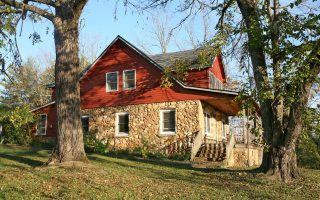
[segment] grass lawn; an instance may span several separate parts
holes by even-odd
[[[137,159],[128,157],[118,158],[92,154],[88,155],[92,165],[75,168],[47,167],[41,167],[48,157],[49,151],[45,150],[8,146],[0,146],[0,199],[320,199],[320,170],[301,169],[303,178],[286,185],[267,178],[261,174],[257,174],[252,171],[238,170],[210,169],[194,169],[190,167],[188,163],[182,163],[167,161],[157,161]]]

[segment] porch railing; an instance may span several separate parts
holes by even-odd
[[[194,161],[195,158],[204,141],[205,137],[205,135],[203,131],[199,131],[195,138],[193,143],[192,145],[190,157],[190,161]]]

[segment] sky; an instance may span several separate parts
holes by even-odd
[[[98,54],[103,51],[114,38],[119,35],[138,47],[141,42],[145,43],[149,48],[152,54],[160,53],[160,49],[150,43],[153,43],[151,34],[153,25],[152,17],[159,18],[164,18],[167,14],[165,14],[166,10],[159,10],[156,14],[145,13],[142,15],[129,9],[128,11],[120,4],[118,5],[117,14],[117,20],[114,15],[115,7],[115,0],[90,0],[85,7],[80,20],[80,45],[81,51],[86,51],[82,46],[96,45],[98,50]],[[35,57],[40,59],[45,55],[49,55],[54,58],[54,51],[53,28],[50,21],[43,20],[37,23],[33,23],[29,21],[25,21],[22,27],[21,36],[18,36],[18,42],[21,55],[24,61],[29,57]],[[189,49],[192,47],[186,43],[187,36],[183,28],[176,31],[176,39],[179,43],[184,44],[184,49]],[[193,26],[196,35],[200,37],[203,31],[203,22],[199,19],[194,19]],[[182,16],[178,14],[168,14],[169,22],[168,26],[172,27],[177,24],[179,20]],[[40,34],[42,42],[33,45],[30,36],[35,31]],[[176,44],[173,40],[168,50],[170,52],[179,50]]]

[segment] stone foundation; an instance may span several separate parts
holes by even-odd
[[[253,166],[257,166],[261,165],[263,153],[263,148],[259,146],[250,146],[248,149],[247,145],[243,144],[236,144],[233,150],[233,156],[229,159],[233,159],[234,160],[230,161],[230,166],[235,167],[242,167]]]
[[[146,104],[124,106],[118,107],[109,107],[92,109],[82,110],[82,115],[89,115],[89,128],[91,133],[96,133],[98,138],[99,139],[109,144],[109,150],[129,149],[132,150],[141,147],[143,143],[147,143],[150,150],[157,150],[177,140],[177,139],[185,137],[186,134],[201,130],[200,124],[204,123],[200,120],[202,115],[201,113],[202,107],[200,100],[191,100],[189,101],[182,101]],[[160,110],[165,110],[167,109],[175,109],[176,113],[176,135],[160,135]],[[127,112],[129,115],[129,133],[127,137],[119,137],[115,136],[116,118],[116,114],[121,112]]]

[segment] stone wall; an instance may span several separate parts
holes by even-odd
[[[82,110],[82,115],[89,115],[89,126],[90,132],[96,132],[98,139],[109,143],[109,148],[113,150],[126,149],[134,149],[142,146],[142,141],[146,141],[150,149],[155,151],[175,141],[179,138],[185,137],[185,134],[194,132],[201,129],[200,125],[204,122],[199,120],[201,115],[200,116],[201,104],[200,100],[191,100],[189,101],[184,101],[170,102],[147,104],[133,105],[117,107],[109,107],[92,109]],[[160,135],[160,110],[164,110],[167,109],[176,109],[176,135]],[[127,112],[129,115],[129,134],[125,137],[119,137],[115,136],[116,118],[116,113],[120,112]]]
[[[255,146],[251,145],[250,146],[248,149],[247,145],[240,144],[236,144],[233,150],[233,156],[234,157],[230,158],[234,160],[231,162],[230,166],[235,167],[242,167],[253,166],[257,166],[261,165],[263,153],[263,148],[259,146]],[[248,156],[249,158],[249,164],[248,161]]]

